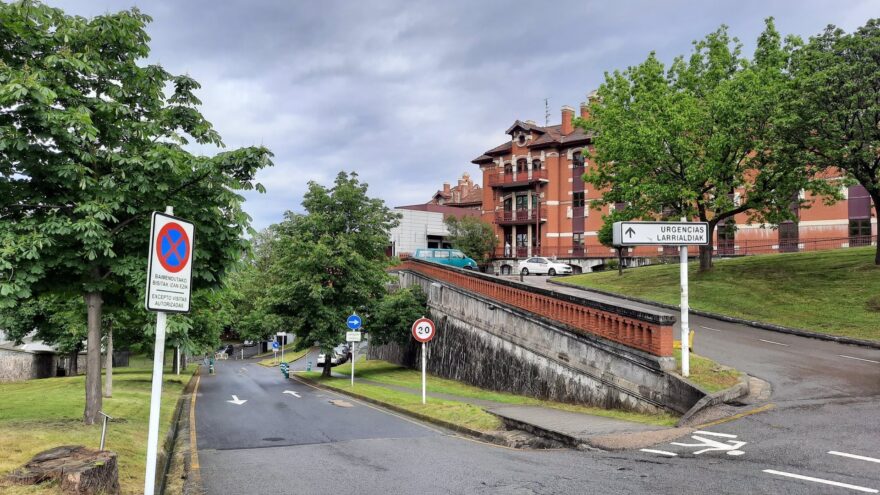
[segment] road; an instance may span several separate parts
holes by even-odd
[[[780,409],[711,427],[697,437],[720,442],[722,450],[693,454],[702,448],[663,444],[653,447],[656,452],[583,452],[571,450],[530,451],[508,449],[477,442],[296,381],[283,379],[277,369],[269,369],[247,361],[218,362],[216,376],[201,376],[196,407],[197,440],[202,479],[209,494],[333,493],[338,494],[412,494],[487,493],[514,494],[601,493],[605,494],[658,493],[847,493],[855,490],[791,477],[764,470],[811,477],[868,489],[880,488],[880,470],[875,462],[824,453],[831,450],[880,458],[877,403],[836,403],[822,413],[862,419],[858,430],[846,431],[854,422],[835,428],[809,413],[815,405],[803,403],[804,415],[794,424],[791,415]],[[822,432],[805,443],[799,432],[813,428]],[[697,438],[687,437],[678,443],[702,443]],[[726,453],[738,445],[741,456]],[[748,442],[740,447],[735,441]]]

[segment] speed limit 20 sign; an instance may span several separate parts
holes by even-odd
[[[421,318],[416,320],[412,326],[412,335],[418,342],[425,343],[433,339],[436,333],[436,328],[434,322],[427,318]]]

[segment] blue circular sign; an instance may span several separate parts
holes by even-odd
[[[272,343],[272,348],[274,349],[278,349],[280,346],[278,342],[276,341]]]
[[[362,324],[362,318],[356,315],[350,315],[347,320],[347,326],[352,330],[356,330],[360,328]]]

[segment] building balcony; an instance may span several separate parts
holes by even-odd
[[[495,216],[495,223],[499,225],[511,225],[536,223],[539,219],[539,212],[540,214],[540,221],[545,223],[547,215],[545,206],[540,208],[534,208],[530,210],[509,210],[496,211]]]
[[[531,184],[539,182],[548,182],[546,170],[532,170],[517,173],[491,174],[488,175],[488,183],[489,187],[498,188],[517,187]]]

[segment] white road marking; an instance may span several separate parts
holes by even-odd
[[[787,344],[781,343],[773,341],[762,339],[758,339],[758,340],[763,342],[781,346],[790,346]]]
[[[301,397],[297,392],[288,390],[286,390],[282,393],[285,394],[289,394],[294,396],[298,398],[302,398]]]
[[[737,435],[707,431],[697,431],[694,433],[701,434],[715,436],[727,438],[737,438]]]
[[[722,330],[708,327],[702,326],[699,327],[701,328],[717,332],[722,332]]]
[[[840,357],[861,361],[873,363],[878,364],[880,364],[880,361],[878,361],[849,356],[845,355],[837,355]]]
[[[735,456],[743,455],[745,452],[739,449],[748,443],[736,440],[729,440],[725,442],[720,442],[693,434],[691,438],[700,442],[691,444],[676,442],[671,442],[672,445],[687,447],[706,447],[693,452],[695,456],[707,452],[717,451],[724,452],[728,455]]]
[[[246,400],[240,400],[236,395],[232,395],[233,400],[229,400],[226,402],[232,403],[236,405],[241,405],[248,401]]]
[[[828,454],[834,455],[851,458],[861,460],[878,463],[880,463],[880,459],[864,456],[835,451],[829,451]]]
[[[806,476],[773,470],[762,470],[766,473],[803,480],[845,488],[867,493],[880,493],[878,490],[839,482]]]
[[[652,453],[663,455],[672,456],[677,456],[677,454],[673,452],[664,451],[660,450],[646,449],[640,449],[641,452]]]

